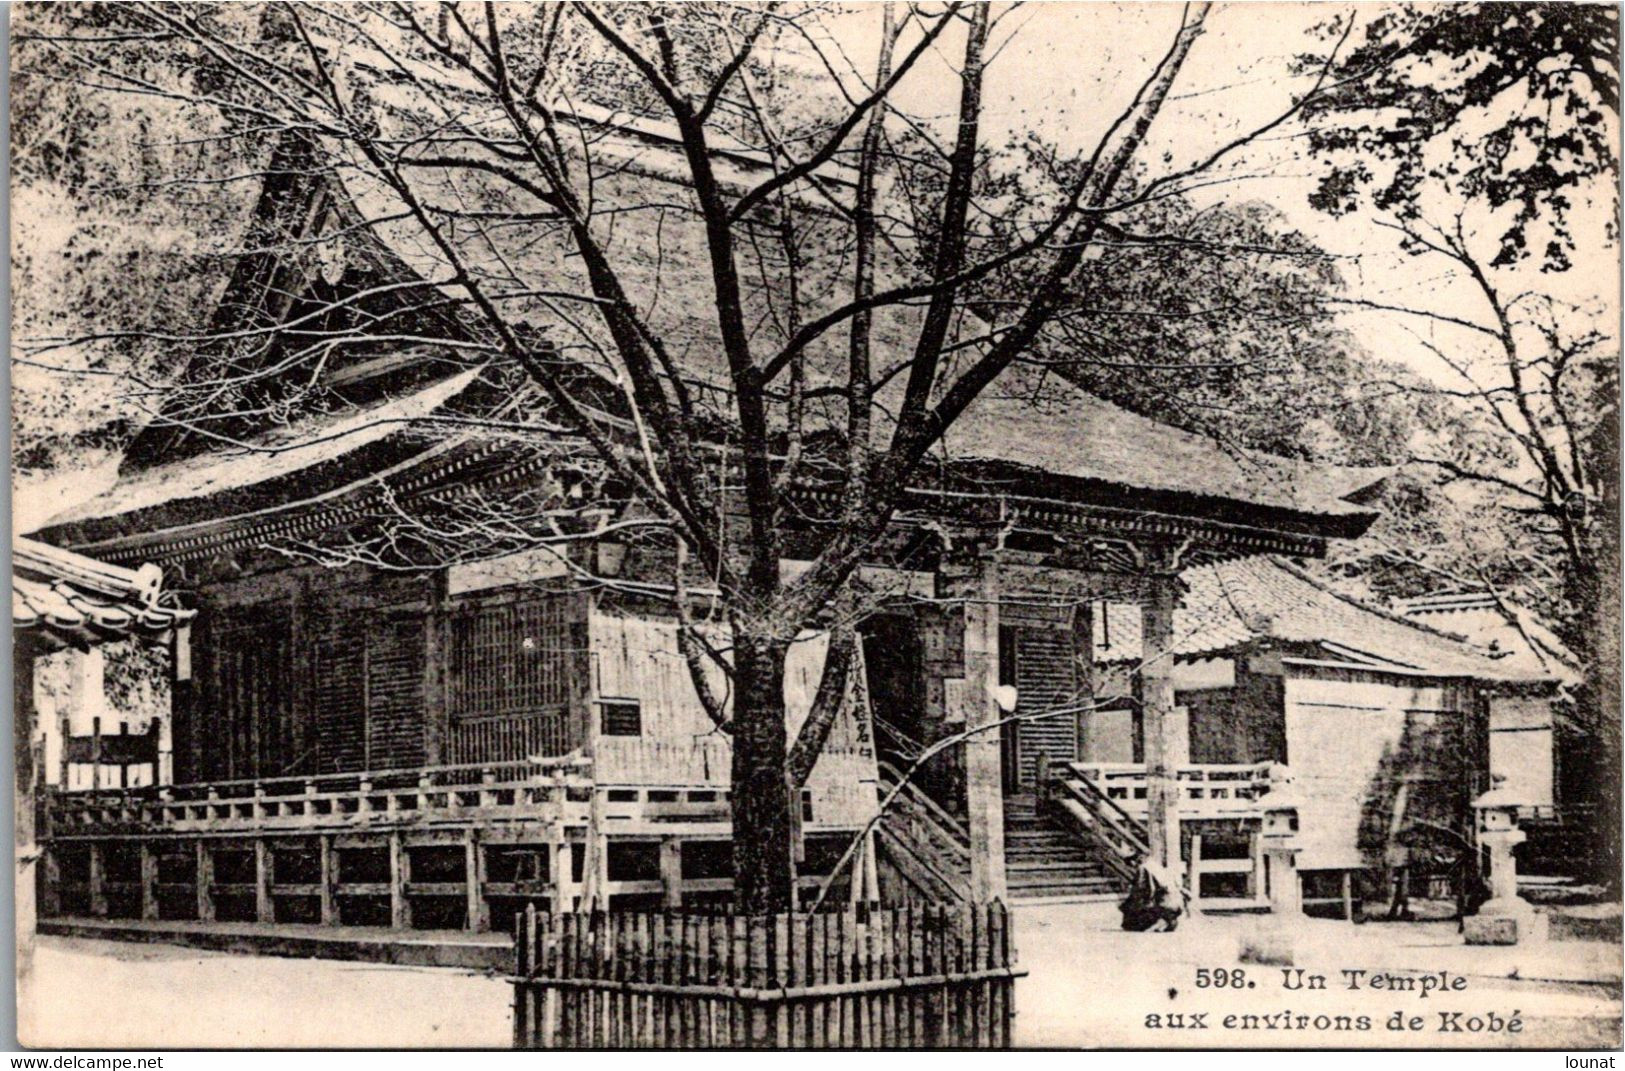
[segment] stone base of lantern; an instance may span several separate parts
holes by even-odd
[[[1527,901],[1515,896],[1490,900],[1481,906],[1478,913],[1463,920],[1463,936],[1468,945],[1512,945],[1546,940],[1548,935],[1548,917],[1535,910]]]

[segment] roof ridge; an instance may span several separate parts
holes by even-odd
[[[1445,612],[1468,608],[1493,610],[1504,620],[1522,633],[1536,657],[1543,662],[1549,657],[1567,669],[1578,670],[1577,659],[1552,628],[1545,618],[1517,600],[1500,595],[1493,588],[1485,587],[1463,592],[1447,592],[1401,600],[1414,613]],[[1529,626],[1550,636],[1552,643],[1534,635]],[[1552,641],[1559,645],[1555,650]]]
[[[1297,564],[1276,555],[1267,555],[1268,559],[1293,576],[1323,592],[1362,611],[1371,613],[1384,619],[1465,646],[1471,651],[1493,657],[1474,645],[1463,635],[1447,631],[1362,600],[1337,589],[1324,580],[1314,576]]]

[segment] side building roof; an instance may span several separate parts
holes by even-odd
[[[1514,683],[1550,680],[1550,676],[1478,648],[1455,636],[1344,595],[1290,562],[1269,555],[1194,567],[1181,574],[1188,589],[1174,619],[1175,655],[1183,661],[1228,655],[1262,640],[1303,646],[1316,653],[1304,656],[1373,670]],[[1104,611],[1109,617],[1100,631],[1109,641],[1097,649],[1097,660],[1103,663],[1135,662],[1140,658],[1140,615],[1137,607],[1110,603]]]
[[[174,594],[164,591],[162,571],[153,564],[130,570],[19,536],[14,539],[12,585],[13,626],[19,642],[37,650],[78,647],[134,636],[156,636],[190,621],[194,613],[179,606]]]
[[[1404,600],[1397,605],[1400,612],[1412,619],[1462,635],[1477,646],[1494,652],[1531,673],[1546,674],[1573,687],[1584,679],[1580,661],[1544,621],[1526,609],[1486,591],[1441,593]]]

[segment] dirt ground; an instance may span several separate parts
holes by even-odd
[[[500,977],[444,968],[411,968],[350,962],[277,958],[194,951],[173,946],[44,937],[37,942],[34,985],[19,1013],[19,1031],[24,1044],[43,1049],[78,1048],[507,1048],[511,1043],[510,985]]]
[[[1031,973],[1017,984],[1016,1042],[1020,1047],[1245,1048],[1328,1046],[1343,1048],[1597,1048],[1620,1044],[1620,950],[1616,944],[1566,941],[1516,948],[1465,948],[1452,923],[1365,924],[1304,919],[1286,934],[1267,917],[1191,918],[1174,934],[1124,934],[1112,904],[1021,907],[1014,912],[1019,963]],[[200,1047],[505,1048],[510,1040],[510,990],[503,978],[469,971],[231,955],[164,946],[43,937],[21,1019],[24,1042],[39,1048],[181,1048]],[[1343,971],[1365,971],[1351,991]],[[1436,979],[1427,995],[1420,992],[1422,972]],[[1326,989],[1311,988],[1316,974],[1326,977]]]

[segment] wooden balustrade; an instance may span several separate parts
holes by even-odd
[[[482,824],[536,820],[586,824],[594,794],[599,798],[602,816],[616,832],[671,831],[678,825],[728,823],[730,815],[725,766],[720,781],[598,780],[592,759],[572,758],[486,764],[473,764],[126,789],[51,790],[44,795],[45,829],[55,837],[151,832],[225,832],[292,831],[478,818]],[[847,784],[813,784],[804,794],[805,829],[852,828],[866,821],[874,807],[874,786],[852,777]]]
[[[576,758],[481,765],[447,766],[117,790],[51,791],[45,797],[50,836],[162,831],[185,832],[244,832],[332,828],[477,815],[488,821],[559,818],[585,821],[593,788],[588,760]]]
[[[1177,768],[1180,797],[1178,812],[1181,822],[1189,822],[1185,879],[1190,896],[1200,901],[1206,895],[1204,877],[1214,877],[1214,887],[1236,889],[1211,895],[1234,901],[1259,901],[1262,880],[1257,818],[1262,816],[1261,798],[1269,792],[1280,769],[1274,764],[1224,765],[1196,764]],[[1051,768],[1043,782],[1045,794],[1059,812],[1098,846],[1100,859],[1123,877],[1130,878],[1149,850],[1145,824],[1147,812],[1145,767],[1135,764],[1066,763]]]
[[[1102,846],[1097,857],[1123,879],[1132,880],[1140,860],[1150,853],[1143,822],[1131,816],[1101,791],[1097,783],[1084,779],[1063,777],[1046,782],[1047,789],[1062,815]]]
[[[970,899],[970,838],[963,822],[945,810],[925,792],[911,783],[903,783],[903,773],[883,759],[878,765],[883,795],[888,795],[899,783],[903,786],[893,797],[877,829],[892,861],[919,892],[932,896],[953,899]]]
[[[1252,764],[1186,764],[1176,769],[1180,817],[1198,819],[1252,817],[1259,815],[1258,800],[1269,788],[1271,763]],[[1141,821],[1147,814],[1147,778],[1144,764],[1074,762],[1065,765],[1071,776],[1087,782],[1098,789],[1101,797],[1114,803],[1126,814]]]

